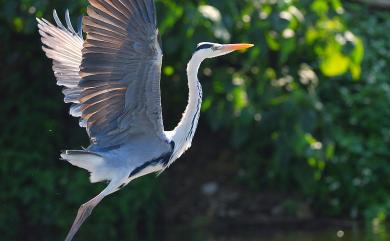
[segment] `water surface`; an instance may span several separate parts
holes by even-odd
[[[211,234],[204,230],[191,232],[181,232],[178,234],[172,235],[175,237],[170,237],[166,240],[173,241],[390,241],[390,238],[386,227],[379,227],[372,229],[361,227],[354,227],[356,228],[346,229],[328,228],[325,230],[310,231],[298,230],[291,230],[285,231],[281,230],[277,231],[253,231],[247,232],[243,231],[238,233],[230,233],[227,229],[226,233],[219,231],[218,234]]]

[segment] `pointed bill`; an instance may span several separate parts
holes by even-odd
[[[229,44],[223,45],[223,50],[230,51],[234,51],[246,49],[250,48],[254,46],[253,44],[244,43],[240,43],[238,44]]]

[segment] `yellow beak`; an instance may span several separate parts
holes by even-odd
[[[222,50],[227,51],[234,51],[246,49],[250,48],[254,46],[253,44],[241,43],[239,44],[229,44],[223,45]]]

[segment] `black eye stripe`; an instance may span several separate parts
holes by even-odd
[[[196,49],[196,51],[200,50],[201,49],[205,49],[213,47],[213,44],[203,44],[199,45]]]

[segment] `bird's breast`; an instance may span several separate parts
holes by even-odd
[[[158,157],[145,162],[142,164],[134,168],[130,173],[128,177],[128,178],[124,184],[119,187],[122,188],[128,184],[131,181],[137,178],[148,174],[155,173],[163,171],[168,164],[172,155],[173,151],[173,147],[172,146],[172,150],[163,154]]]

